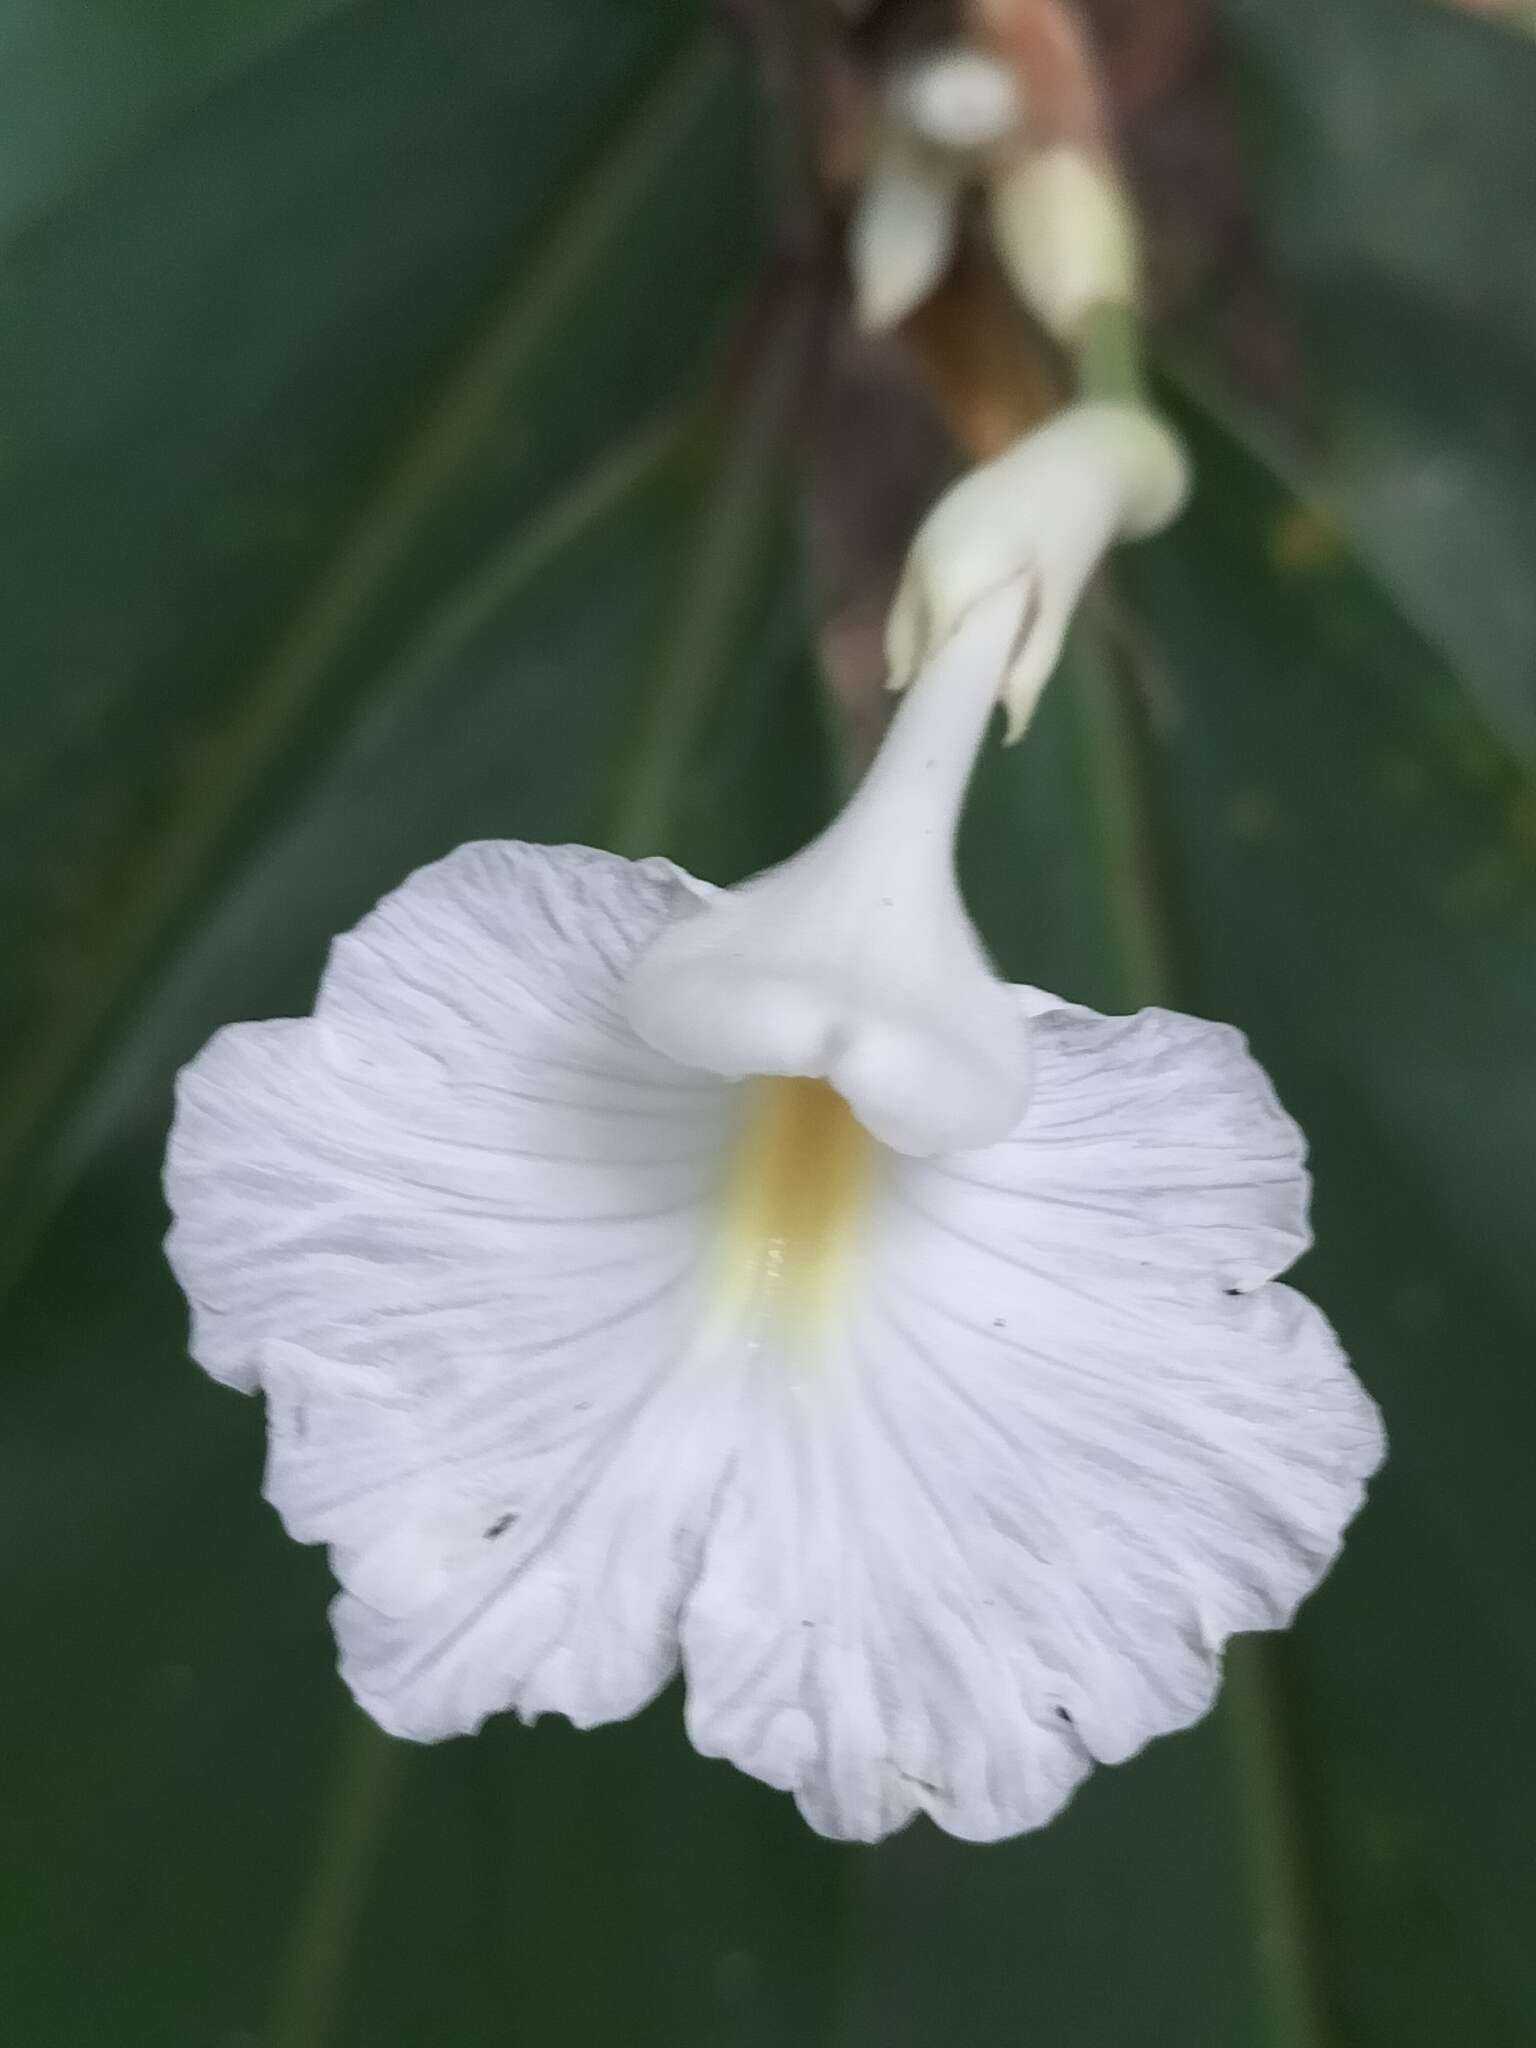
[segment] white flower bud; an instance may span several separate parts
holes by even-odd
[[[868,333],[884,332],[896,326],[933,291],[951,261],[958,232],[961,168],[893,128],[885,137],[859,195],[849,224],[849,258],[858,324]]]
[[[1069,343],[1085,315],[1098,304],[1134,305],[1138,295],[1137,239],[1134,218],[1110,164],[1074,146],[1061,145],[1019,159],[997,171],[987,184],[994,241],[1006,273],[1022,300],[1056,339]]]
[[[903,690],[985,598],[1010,585],[1022,592],[1023,612],[1007,656],[999,694],[1007,714],[1009,741],[1019,738],[1058,659],[1065,634],[1083,590],[1105,552],[1115,541],[1154,534],[1174,518],[1189,488],[1187,464],[1173,433],[1142,406],[1091,400],[1072,404],[996,459],[963,476],[928,514],[912,545],[887,627],[886,647],[890,688]]]
[[[934,290],[954,256],[962,186],[977,174],[979,157],[1019,129],[1023,116],[1017,84],[1008,68],[978,49],[959,44],[926,53],[896,69],[885,84],[883,131],[854,208],[849,229],[849,253],[859,325],[869,333],[895,327]]]
[[[896,71],[887,89],[887,102],[894,115],[931,144],[952,151],[975,151],[994,145],[1020,126],[1024,111],[1014,73],[994,57],[969,45],[958,44],[927,52]]]

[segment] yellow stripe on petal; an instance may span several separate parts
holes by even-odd
[[[729,1167],[721,1215],[723,1306],[732,1314],[786,1313],[799,1322],[820,1323],[837,1301],[872,1183],[876,1144],[835,1089],[821,1079],[768,1077],[750,1083],[749,1103]]]

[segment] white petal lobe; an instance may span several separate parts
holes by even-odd
[[[495,1710],[556,1708],[584,1723],[634,1712],[676,1668],[674,1609],[691,1567],[686,1519],[716,1478],[706,1434],[663,1425],[694,1334],[695,1277],[733,1110],[728,1087],[678,1068],[637,1042],[617,1014],[618,983],[635,950],[693,891],[666,863],[631,864],[579,849],[473,845],[415,876],[334,948],[313,1021],[238,1026],[221,1033],[182,1077],[166,1185],[177,1220],[167,1248],[193,1305],[193,1351],[212,1374],[269,1396],[268,1494],[297,1538],[328,1543],[345,1590],[336,1618],[348,1682],[384,1727],[425,1740],[462,1731]]]
[[[991,1840],[1047,1822],[1095,1761],[1116,1762],[1208,1710],[1231,1633],[1283,1625],[1326,1570],[1382,1451],[1380,1424],[1319,1312],[1270,1278],[1306,1246],[1300,1138],[1234,1032],[1157,1012],[1115,1021],[1062,1006],[1037,1012],[1037,1095],[1012,1143],[934,1161],[888,1158],[863,1286],[837,1350],[808,1387],[764,1371],[755,1383],[754,1455],[730,1468],[682,1626],[690,1730],[697,1745],[794,1792],[812,1825],[831,1835],[876,1840],[920,1810],[962,1837]]]

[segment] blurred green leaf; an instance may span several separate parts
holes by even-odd
[[[1536,48],[1465,11],[1424,0],[1227,0],[1223,11],[1247,120],[1244,130],[1268,254],[1303,327],[1317,424],[1306,462],[1307,489],[1335,516],[1414,625],[1443,652],[1512,744],[1536,760],[1536,496],[1536,239]]]
[[[1536,1424],[1529,1354],[1536,1103],[1528,1082],[1536,1006],[1536,788],[1467,693],[1343,548],[1216,427],[1189,418],[1201,493],[1177,534],[1129,558],[1141,671],[1154,695],[1181,985],[1192,1006],[1242,1023],[1312,1141],[1319,1248],[1302,1269],[1388,1415],[1393,1454],[1343,1561],[1288,1643],[1303,1724],[1314,1875],[1341,2040],[1526,2040],[1536,2028],[1536,1981],[1529,1952],[1529,1845],[1536,1809],[1524,1739],[1536,1698],[1526,1607],[1536,1549],[1525,1448]]]
[[[128,152],[159,124],[206,90],[302,30],[358,0],[110,0],[10,0],[0,15],[0,243],[25,230],[113,159]]]

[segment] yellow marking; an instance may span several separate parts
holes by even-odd
[[[875,1144],[843,1099],[827,1082],[814,1079],[770,1077],[750,1082],[748,1104],[723,1188],[720,1237],[724,1306],[735,1315],[785,1312],[801,1324],[821,1322],[836,1302],[871,1186]]]

